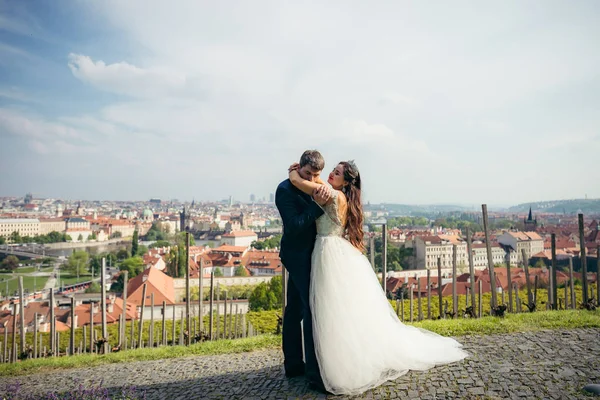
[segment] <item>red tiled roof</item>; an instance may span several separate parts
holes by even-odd
[[[241,246],[222,245],[212,250],[212,252],[218,252],[237,253],[242,253],[249,249],[247,248],[249,247]]]
[[[154,293],[155,304],[161,304],[163,300],[168,304],[174,304],[175,300],[175,295],[174,291],[173,278],[167,275],[155,268],[149,268],[128,282],[128,303],[130,302],[137,305],[141,305],[142,299],[143,284],[146,283],[147,287],[145,304],[150,306],[150,294]]]

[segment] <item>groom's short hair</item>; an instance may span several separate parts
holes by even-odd
[[[324,159],[320,152],[316,150],[306,150],[302,155],[299,163],[301,168],[308,165],[314,170],[319,171],[323,170],[325,164]]]

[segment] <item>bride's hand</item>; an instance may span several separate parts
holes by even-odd
[[[296,170],[300,168],[300,164],[298,163],[293,163],[288,169],[288,173],[294,170]]]
[[[320,205],[323,206],[328,202],[332,195],[331,190],[328,186],[324,185],[322,185],[314,191],[313,196],[314,200]]]

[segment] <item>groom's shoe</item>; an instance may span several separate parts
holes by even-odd
[[[291,378],[295,377],[302,376],[305,374],[305,369],[304,365],[300,365],[295,367],[285,368],[285,375],[287,378]]]
[[[310,381],[309,384],[309,388],[312,390],[320,392],[324,394],[334,394],[328,391],[327,391],[323,384],[323,383],[312,381]]]

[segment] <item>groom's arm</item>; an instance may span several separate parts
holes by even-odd
[[[275,202],[281,216],[286,234],[293,237],[304,232],[311,227],[315,220],[324,213],[324,212],[315,201],[311,201],[306,209],[299,213],[297,210],[295,203],[295,194],[285,188],[277,187]]]

